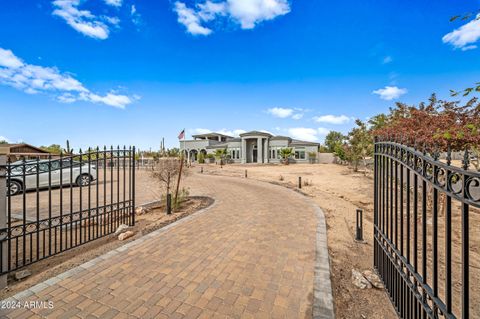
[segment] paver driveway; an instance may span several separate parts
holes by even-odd
[[[299,194],[278,186],[245,179],[197,175],[187,178],[192,195],[209,195],[216,199],[214,206],[207,210],[161,231],[149,235],[139,242],[135,242],[73,270],[67,275],[54,278],[46,285],[36,287],[44,290],[25,293],[21,301],[53,301],[54,309],[24,309],[7,312],[3,310],[4,314],[11,318],[38,316],[53,318],[207,318],[312,318],[316,235],[317,220],[314,207]]]

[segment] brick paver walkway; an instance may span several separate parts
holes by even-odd
[[[32,316],[55,318],[283,318],[312,318],[316,233],[317,222],[313,206],[300,195],[281,187],[245,179],[197,175],[192,175],[188,181],[192,195],[210,195],[216,199],[215,206],[210,209],[160,232],[147,237],[144,241],[123,248],[82,268],[75,268],[75,275],[54,278],[46,288],[22,299],[22,301],[53,301],[54,309],[22,309],[3,313],[11,318],[22,318]]]

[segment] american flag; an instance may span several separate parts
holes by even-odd
[[[178,136],[178,139],[184,139],[185,135],[185,129],[183,129]]]

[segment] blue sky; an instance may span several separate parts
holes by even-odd
[[[67,138],[75,148],[97,145],[135,145],[143,149],[158,148],[161,138],[165,137],[167,146],[178,146],[178,132],[185,127],[188,134],[210,130],[237,134],[243,130],[263,130],[304,139],[321,141],[329,130],[349,131],[355,118],[363,119],[387,110],[397,101],[416,103],[426,100],[433,91],[443,98],[449,98],[449,90],[465,88],[480,80],[477,41],[480,37],[480,21],[448,21],[451,16],[479,9],[480,1],[426,1],[220,0],[211,1],[125,0],[20,0],[12,1],[0,0],[0,135],[12,142],[23,141],[34,144],[64,144]]]

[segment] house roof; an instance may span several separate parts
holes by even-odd
[[[282,136],[278,135],[279,136],[274,136],[270,139],[273,140],[291,140],[291,138],[286,136]]]
[[[193,138],[200,138],[217,137],[221,137],[232,138],[234,137],[230,136],[224,134],[212,132],[211,133],[207,133],[203,134],[192,135]]]
[[[294,146],[296,145],[301,146],[318,146],[321,144],[319,143],[312,142],[297,140],[293,139],[291,143],[289,144]]]
[[[267,136],[269,137],[274,136],[269,133],[260,131],[250,131],[248,132],[247,132],[240,134],[240,137],[252,136],[253,135]]]
[[[24,143],[19,143],[17,144],[0,144],[0,154],[16,154],[31,153],[50,154],[49,152],[37,147]],[[22,149],[21,151],[17,151],[14,149]],[[28,149],[32,151],[29,151],[25,152],[25,149]]]

